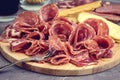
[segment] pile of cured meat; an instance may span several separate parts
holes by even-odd
[[[58,9],[56,5],[52,4],[48,4],[41,8],[37,15],[35,12],[27,11],[24,12],[18,15],[13,23],[13,24],[8,25],[4,31],[1,36],[1,41],[9,41],[10,43],[10,47],[11,51],[17,52],[21,52],[29,56],[33,56],[39,54],[46,54],[45,52],[48,50],[54,53],[52,55],[51,57],[44,61],[55,65],[59,65],[64,64],[71,63],[77,66],[83,66],[93,64],[97,64],[99,59],[104,58],[108,58],[112,57],[112,51],[110,50],[114,45],[114,43],[112,39],[108,36],[109,30],[107,24],[101,20],[97,19],[90,18],[83,23],[75,23],[63,17],[58,17]]]

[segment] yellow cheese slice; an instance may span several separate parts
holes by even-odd
[[[81,12],[80,14],[79,12],[78,18],[78,22],[82,23],[83,22],[87,19],[89,18],[93,18],[100,19],[106,22],[109,28],[109,35],[114,39],[116,40],[114,41],[120,42],[120,25],[118,25],[114,23],[113,23],[110,21],[109,21],[102,17],[92,14],[91,14],[87,12]]]

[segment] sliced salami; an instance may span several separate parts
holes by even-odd
[[[15,22],[15,23],[19,23],[19,25],[26,26],[32,26],[38,24],[39,21],[38,16],[35,12],[30,11],[27,11],[23,12],[16,17]]]
[[[45,22],[51,21],[52,20],[58,16],[58,7],[54,4],[49,4],[47,5],[46,5],[40,9],[39,14],[40,21]]]
[[[86,23],[92,27],[93,27],[96,32],[96,35],[104,35],[102,36],[107,35],[109,34],[109,29],[107,24],[103,21],[99,19],[90,18],[88,19],[83,23]]]

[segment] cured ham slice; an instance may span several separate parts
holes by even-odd
[[[40,9],[39,14],[40,21],[45,22],[51,21],[52,20],[58,16],[58,7],[54,4],[49,4],[47,5],[46,5]]]
[[[104,35],[102,36],[107,35],[109,34],[109,29],[107,24],[103,21],[99,19],[96,19],[91,18],[87,19],[84,23],[86,23],[91,26],[93,27],[96,32],[96,35]]]

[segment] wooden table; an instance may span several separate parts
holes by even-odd
[[[107,70],[103,72],[95,74],[82,76],[61,76],[63,77],[49,75],[36,73],[34,72],[22,69],[16,66],[14,66],[10,68],[6,71],[4,72],[0,72],[0,80],[89,80],[87,79],[92,80],[120,80],[120,64],[115,67],[109,70]],[[7,64],[9,63],[0,53],[0,66],[5,65],[3,64]],[[0,33],[4,30],[5,26],[11,23],[13,22],[11,22],[1,23],[0,21]],[[23,11],[21,8],[18,12],[19,13]]]

